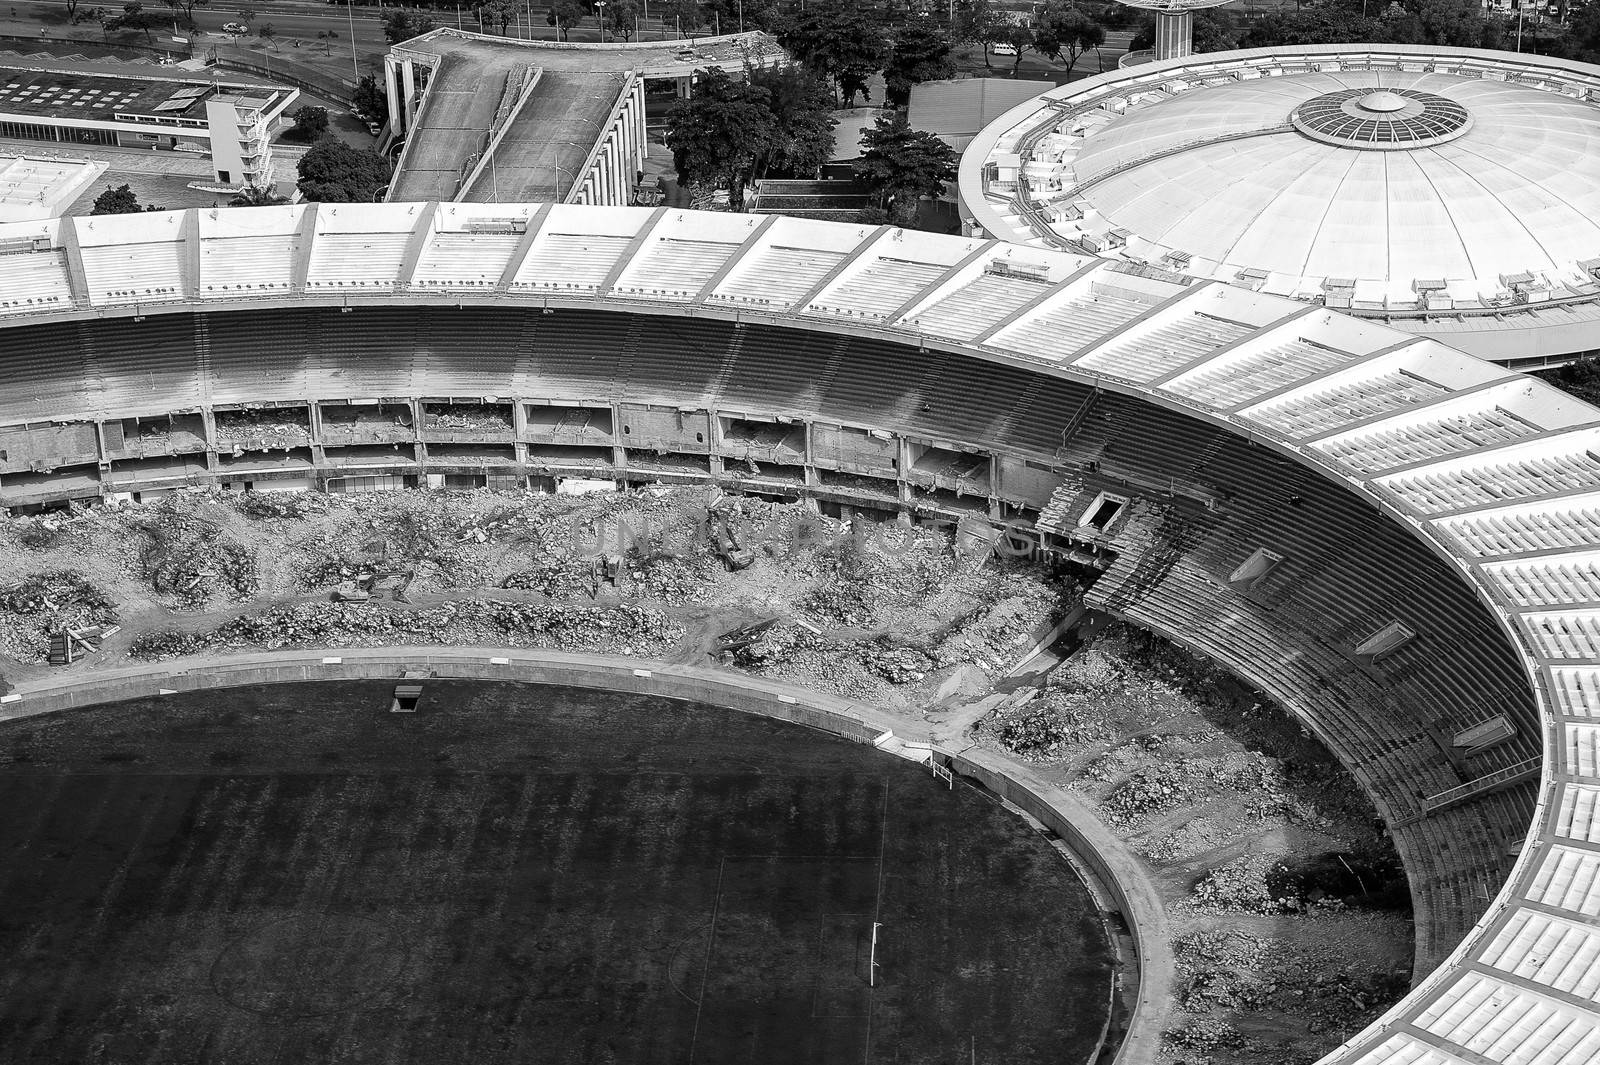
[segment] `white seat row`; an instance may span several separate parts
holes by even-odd
[[[1424,469],[1410,474],[1403,474],[1383,482],[1424,512],[1434,513],[1492,503],[1541,496],[1555,492],[1600,487],[1600,460],[1586,451],[1575,455],[1571,454],[1486,464],[1463,471],[1431,473]]]
[[[1519,910],[1511,914],[1506,924],[1487,946],[1481,957],[1484,964],[1568,994],[1600,1002],[1600,928],[1536,911]]]
[[[814,310],[855,317],[886,319],[916,294],[941,276],[946,268],[942,265],[884,258],[873,262],[821,296],[812,306]]]
[[[1570,716],[1592,718],[1600,718],[1600,669],[1589,667],[1560,667],[1551,670],[1558,713]]]
[[[200,256],[200,294],[205,297],[219,297],[233,295],[241,291],[271,290],[294,276],[294,264],[299,253],[299,240],[293,233],[261,236],[206,240],[202,244]]]
[[[1440,522],[1448,532],[1473,552],[1480,555],[1510,554],[1529,551],[1586,546],[1600,543],[1600,507],[1574,502],[1553,501],[1547,510],[1465,515]]]
[[[1044,313],[1026,317],[1004,332],[1003,345],[1043,356],[1068,357],[1105,336],[1150,309],[1150,304],[1107,294],[1094,293],[1071,300]]]
[[[1600,616],[1581,612],[1528,615],[1529,625],[1544,654],[1549,658],[1568,659],[1600,657]]]
[[[1322,446],[1329,454],[1355,468],[1365,471],[1381,470],[1524,438],[1538,432],[1535,427],[1501,410],[1494,409],[1398,427],[1377,429],[1373,432],[1329,442]]]
[[[71,291],[65,251],[58,249],[53,251],[0,256],[0,310],[31,307],[36,309],[42,305],[71,302]]]
[[[1141,336],[1093,351],[1081,361],[1081,365],[1142,382],[1150,381],[1179,368],[1203,355],[1233,342],[1253,331],[1251,326],[1202,314],[1189,314],[1176,321],[1165,324]]]
[[[775,245],[742,262],[719,286],[709,300],[749,303],[780,309],[790,307],[812,289],[844,259],[846,253],[803,249]]]
[[[1569,838],[1591,842],[1600,841],[1600,817],[1595,816],[1600,805],[1600,787],[1585,784],[1567,783],[1562,788],[1560,808],[1557,823],[1557,833]]]
[[[186,245],[180,242],[92,246],[80,250],[91,302],[124,302],[148,299],[178,299],[185,295],[184,260]]]
[[[918,329],[951,336],[961,340],[969,340],[983,333],[1047,290],[1036,283],[986,274],[964,285],[926,309],[916,318],[905,323]]]
[[[667,294],[696,295],[743,245],[723,242],[663,238],[652,241],[635,257],[619,282],[619,291],[640,290],[647,294]]]
[[[1600,853],[1557,845],[1550,846],[1528,892],[1527,899],[1544,905],[1593,917],[1600,916]]]
[[[1600,600],[1600,563],[1592,558],[1574,562],[1563,561],[1558,557],[1485,567],[1487,571],[1516,603],[1525,606],[1546,606],[1587,602]]]
[[[541,236],[519,269],[516,285],[540,289],[594,291],[601,285],[631,244],[631,238],[626,236],[549,233]]]
[[[1302,339],[1265,349],[1223,367],[1206,369],[1173,381],[1169,387],[1181,394],[1224,408],[1238,405],[1299,380],[1309,378],[1328,371],[1354,358],[1352,354]]]
[[[1443,1039],[1498,1062],[1517,1063],[1537,1060],[1542,1065],[1590,1065],[1600,1057],[1600,1025],[1594,1016],[1567,1003],[1546,998],[1483,973],[1468,972],[1455,983],[1418,1018],[1418,1026]]]
[[[416,285],[448,287],[453,284],[465,282],[477,284],[498,282],[522,238],[515,233],[438,232],[425,246],[419,259],[412,280]]]
[[[1269,403],[1249,415],[1252,419],[1280,430],[1291,436],[1309,436],[1335,428],[1342,424],[1396,411],[1444,394],[1446,390],[1439,385],[1403,371],[1390,371],[1373,378],[1317,390],[1309,394],[1297,395]]]
[[[1568,721],[1561,726],[1565,743],[1565,760],[1563,769],[1571,775],[1600,780],[1600,725]]]
[[[357,233],[323,233],[316,237],[307,274],[307,287],[322,285],[349,286],[391,286],[400,280],[411,233]]]

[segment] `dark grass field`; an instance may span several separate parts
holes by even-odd
[[[388,713],[392,682],[280,686],[139,701],[0,725],[0,1062],[71,1063],[619,1063],[1082,1063],[1092,1051],[1105,1018],[1110,956],[1086,892],[1048,843],[979,792],[937,784],[925,768],[796,726],[670,700],[524,685],[430,682],[418,714]],[[881,923],[878,986],[867,983],[872,924]]]

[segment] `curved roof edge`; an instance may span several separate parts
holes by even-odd
[[[1279,297],[1213,283],[1189,284],[1127,264],[985,240],[784,218],[622,208],[424,203],[311,205],[94,217],[0,227],[0,329],[75,319],[291,305],[473,305],[580,306],[773,322],[791,328],[882,336],[916,348],[955,352],[1092,383],[1217,423],[1295,458],[1364,498],[1410,530],[1463,577],[1520,655],[1544,726],[1539,807],[1514,869],[1477,926],[1440,967],[1382,1019],[1323,1059],[1331,1063],[1581,1065],[1600,1053],[1600,603],[1600,411],[1539,382],[1427,339]],[[81,394],[31,395],[22,381],[0,396],[0,425],[88,416]],[[162,397],[168,407],[191,401],[177,394]],[[1485,444],[1480,426],[1501,434]]]
[[[1600,66],[1525,54],[1480,49],[1360,44],[1248,49],[1194,55],[1111,71],[1052,89],[1006,112],[979,132],[962,153],[958,177],[958,202],[965,224],[976,233],[1033,247],[1077,248],[1055,232],[1044,209],[1013,189],[991,189],[984,176],[997,155],[1026,155],[1026,145],[1068,109],[1107,105],[1131,93],[1172,83],[1180,73],[1188,82],[1266,68],[1316,69],[1318,63],[1422,63],[1432,67],[1490,69],[1511,80],[1600,101]],[[1436,337],[1484,359],[1527,364],[1564,358],[1600,347],[1594,339],[1600,329],[1600,285],[1592,291],[1570,294],[1516,295],[1504,305],[1440,308],[1342,307],[1347,313],[1390,322],[1409,332]],[[1600,283],[1600,264],[1592,272]]]

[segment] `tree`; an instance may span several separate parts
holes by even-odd
[[[275,195],[271,189],[265,189],[254,186],[248,186],[230,200],[228,206],[237,207],[267,206],[288,203],[289,198]]]
[[[991,68],[991,51],[1006,26],[1004,15],[992,0],[961,0],[956,9],[954,37],[956,41],[978,44],[982,46],[986,70]]]
[[[558,28],[558,39],[567,40],[571,30],[579,25],[588,10],[584,0],[554,0],[546,15],[546,23]]]
[[[400,43],[426,33],[436,28],[437,24],[433,17],[426,12],[409,10],[404,8],[389,8],[382,17],[385,37],[389,44]]]
[[[1026,52],[1034,47],[1034,34],[1031,26],[1014,23],[1006,23],[1000,27],[995,42],[1008,44],[1013,48],[1012,77],[1016,77],[1022,60]]]
[[[249,8],[241,8],[235,12],[235,16],[236,20],[245,26],[247,31],[253,27],[257,16],[257,12]]]
[[[875,203],[899,224],[908,224],[915,218],[919,197],[939,197],[957,176],[957,152],[934,134],[912,129],[902,114],[897,112],[880,118],[862,137],[866,152],[851,165],[856,180],[868,189]]]
[[[209,0],[164,0],[165,4],[172,13],[174,22],[176,22],[180,13],[186,26],[194,27],[193,9],[197,6],[209,6]]]
[[[833,131],[838,122],[831,113],[833,103],[832,92],[811,72],[793,63],[747,69],[746,76],[750,85],[764,95],[763,103],[771,117],[772,130],[757,167],[762,177],[771,172],[811,178],[832,157],[834,141]]]
[[[141,0],[129,0],[123,5],[121,14],[110,19],[104,24],[106,29],[111,32],[124,31],[143,32],[148,40],[153,40],[151,29],[153,21],[150,15],[144,11]]]
[[[664,9],[664,21],[673,23],[683,36],[690,37],[706,23],[705,12],[698,0],[667,0]]]
[[[1090,16],[1071,4],[1069,0],[1050,0],[1036,16],[1033,29],[1033,46],[1040,54],[1057,61],[1065,62],[1067,71],[1071,71],[1077,58],[1089,49],[1101,47],[1105,39],[1105,29]]]
[[[1239,47],[1297,47],[1306,45],[1339,44],[1354,41],[1381,43],[1389,41],[1388,29],[1381,20],[1364,17],[1357,11],[1329,4],[1319,4],[1296,11],[1285,10],[1266,13],[1247,22],[1239,41]]]
[[[951,42],[945,30],[925,20],[905,24],[896,34],[893,40],[891,57],[884,71],[888,101],[895,106],[905,106],[908,102],[911,89],[914,84],[955,76],[956,67],[951,51]]]
[[[97,197],[91,211],[91,215],[123,214],[164,211],[166,207],[154,205],[141,207],[136,195],[127,183],[115,188],[109,187]]]
[[[79,0],[65,0],[65,6],[69,20],[69,24],[77,25],[78,19]]]
[[[637,0],[607,0],[604,9],[604,18],[605,26],[610,36],[629,42],[637,31],[640,12]]]
[[[876,11],[855,6],[845,6],[843,0],[822,0],[793,15],[778,35],[779,43],[804,65],[824,80],[836,84],[844,107],[853,106],[856,93],[866,94],[866,83],[875,74],[883,70],[889,60],[890,50],[887,29]]]
[[[144,209],[139,203],[136,195],[127,183],[115,188],[109,187],[94,200],[91,215],[140,213]]]
[[[275,27],[272,23],[263,23],[257,30],[257,36],[262,40],[270,44],[276,50],[282,50],[278,43]]]
[[[388,122],[388,107],[387,94],[373,74],[362,75],[350,103],[371,121],[382,125]]]
[[[729,188],[729,203],[735,210],[742,206],[744,190],[759,160],[764,157],[775,134],[775,125],[764,90],[735,79],[718,67],[696,71],[692,97],[675,103],[667,116],[666,144],[671,151],[680,184]]]
[[[374,151],[357,149],[336,138],[324,137],[305,152],[298,165],[298,187],[307,200],[322,202],[369,202],[389,180],[392,170],[388,161]]]
[[[305,143],[313,143],[325,135],[329,129],[329,115],[325,108],[305,104],[293,113],[295,124],[289,133],[292,138]]]
[[[485,0],[478,4],[475,10],[481,29],[491,32],[496,26],[500,35],[505,35],[507,28],[522,8],[522,0]]]

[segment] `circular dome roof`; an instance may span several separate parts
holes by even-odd
[[[1437,94],[1410,89],[1372,91],[1359,88],[1321,94],[1291,111],[1290,120],[1296,129],[1315,140],[1347,147],[1374,150],[1406,150],[1447,141],[1464,134],[1473,122],[1465,106]]]
[[[1341,293],[1336,305],[1377,312],[1451,309],[1489,313],[1503,302],[1596,294],[1589,265],[1600,261],[1600,108],[1580,85],[1503,61],[1494,53],[1472,52],[1471,61],[1335,55],[1261,57],[1257,52],[1204,55],[1146,74],[1124,71],[1046,95],[1054,112],[1039,111],[1015,132],[1054,123],[1027,146],[1017,184],[1041,211],[1032,222],[1035,232],[1098,251],[1177,266],[1196,276],[1247,282],[1271,292],[1310,298]]]

